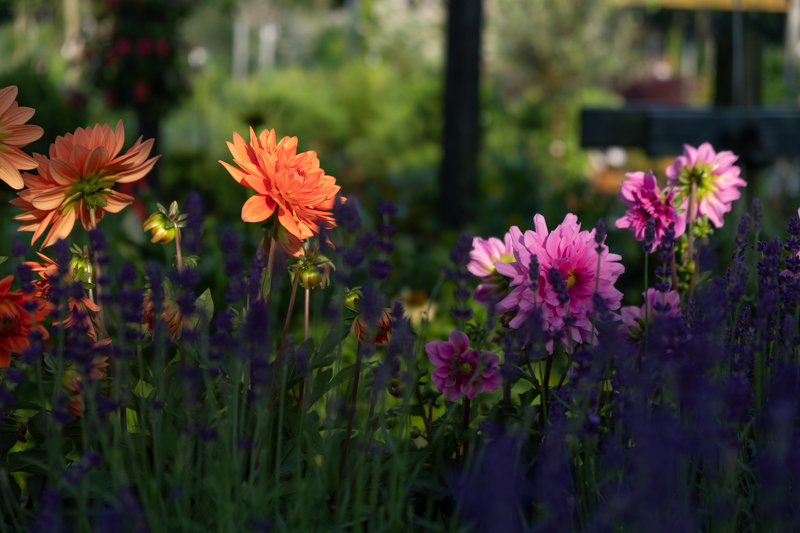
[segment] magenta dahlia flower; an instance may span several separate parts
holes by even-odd
[[[647,223],[650,218],[654,218],[655,238],[653,245],[653,249],[659,245],[670,223],[675,223],[675,237],[678,237],[684,233],[686,225],[686,217],[678,215],[672,202],[676,191],[661,192],[658,187],[656,179],[652,172],[645,173],[640,171],[626,174],[629,180],[622,183],[620,195],[620,200],[630,208],[623,217],[616,221],[616,227],[630,229],[637,240],[643,241]]]
[[[515,261],[511,236],[508,232],[502,240],[492,237],[486,240],[476,236],[473,240],[473,249],[470,253],[470,261],[467,268],[471,273],[480,278],[482,282],[476,289],[474,296],[475,301],[487,307],[493,293],[495,294],[495,303],[506,296],[508,288],[508,282],[507,278],[497,273],[494,263],[500,261],[507,263]]]
[[[739,157],[729,151],[716,152],[708,142],[697,148],[684,144],[684,154],[676,158],[672,166],[667,168],[668,185],[675,187],[677,192],[676,202],[680,202],[680,208],[684,210],[684,217],[688,215],[694,220],[705,215],[718,228],[723,226],[723,215],[731,210],[732,203],[740,197],[739,187],[748,185],[740,176],[741,169],[733,164]],[[687,213],[692,183],[696,183],[697,197],[692,213]]]
[[[675,290],[669,290],[664,293],[657,291],[652,288],[648,288],[646,303],[648,310],[648,318],[651,322],[656,316],[681,316],[680,301],[680,296]],[[625,327],[641,331],[645,320],[645,303],[641,306],[630,306],[622,307],[620,311],[622,321]]]
[[[484,391],[494,391],[500,386],[502,379],[498,369],[499,357],[491,351],[480,352],[469,349],[469,340],[466,334],[458,330],[453,330],[447,342],[435,341],[426,344],[425,349],[430,361],[437,367],[431,374],[432,381],[439,390],[443,393],[446,400],[455,401],[459,399],[464,395],[471,400],[478,394]]]
[[[593,296],[596,288],[609,310],[619,309],[623,293],[614,288],[614,284],[625,268],[618,262],[622,256],[609,253],[606,244],[600,244],[599,279],[598,283],[598,254],[596,250],[595,231],[581,231],[576,215],[568,214],[560,225],[549,233],[543,216],[538,214],[534,217],[535,231],[528,230],[524,234],[515,226],[510,231],[512,237],[516,262],[510,264],[495,262],[498,272],[511,278],[510,286],[514,287],[506,298],[499,303],[496,310],[501,313],[513,311],[518,312],[508,325],[513,328],[518,328],[532,315],[537,307],[541,310],[542,320],[550,331],[565,331],[564,318],[568,315],[575,320],[570,329],[572,338],[576,343],[588,342],[597,337],[597,331],[593,334],[592,317],[594,309]],[[566,284],[569,301],[562,305],[547,273],[553,267],[557,268]],[[537,256],[541,273],[534,288],[529,269],[533,254]],[[562,337],[563,345],[569,350],[571,344],[566,337]],[[553,339],[545,344],[549,352],[553,352]]]

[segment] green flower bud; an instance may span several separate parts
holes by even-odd
[[[300,283],[304,288],[308,289],[312,289],[319,285],[322,280],[322,276],[318,269],[314,267],[306,267],[299,270]]]
[[[152,236],[151,243],[159,242],[162,244],[167,244],[171,242],[175,239],[177,229],[175,225],[168,216],[160,212],[156,212],[149,217],[145,222],[143,227],[144,231],[150,231]]]
[[[345,294],[344,299],[344,303],[347,308],[357,311],[356,303],[358,299],[359,299],[361,295],[360,291],[356,288],[351,290]]]
[[[93,270],[91,261],[83,254],[78,254],[73,252],[69,265],[69,270],[74,279],[84,281],[91,279]]]

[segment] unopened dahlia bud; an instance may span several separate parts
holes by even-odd
[[[87,281],[91,279],[93,270],[92,263],[84,250],[74,244],[70,250],[71,254],[71,258],[69,264],[69,271],[74,280]]]
[[[322,275],[317,268],[313,267],[307,267],[300,269],[299,273],[300,279],[300,284],[306,289],[312,289],[320,284],[323,278]]]
[[[359,289],[355,288],[347,292],[344,297],[344,303],[346,307],[353,310],[357,310],[356,303],[361,297],[361,293]]]
[[[176,230],[175,224],[165,215],[159,212],[158,212],[151,215],[145,222],[143,227],[144,231],[150,231],[152,236],[151,243],[159,242],[162,244],[167,244],[175,240]]]

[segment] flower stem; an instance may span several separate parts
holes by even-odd
[[[694,296],[697,279],[699,276],[699,267],[700,253],[702,245],[702,240],[698,241],[696,256],[695,259],[694,269],[691,282],[689,297],[693,298]]]
[[[310,300],[310,289],[306,288],[305,291],[304,321],[304,340],[307,340],[309,337]]]
[[[101,294],[102,296],[100,280],[101,274],[99,265],[97,252],[93,245],[92,250],[92,255],[93,271],[92,280],[95,285],[97,298],[96,302],[99,308],[99,310],[97,314],[101,332],[104,338],[108,336],[105,326],[103,307],[101,300]],[[91,227],[92,231],[97,230],[96,212],[94,206],[90,210],[90,217]],[[109,358],[113,373],[114,364],[112,356]]]
[[[416,384],[415,391],[416,399],[418,404],[425,428],[428,442],[432,442],[432,431],[430,421],[426,414],[422,396],[419,387],[419,383]]]
[[[177,267],[179,272],[183,272],[184,268],[181,246],[181,240],[180,229],[176,227],[175,237],[175,241],[177,262]]]
[[[595,294],[597,294],[599,290],[600,269],[601,265],[601,254],[602,253],[598,252],[598,257],[597,262],[596,273]],[[590,345],[594,346],[595,335],[596,325],[596,304],[593,309],[592,320],[592,333]]]
[[[271,293],[272,277],[274,269],[274,264],[277,247],[277,243],[278,227],[279,223],[276,212],[274,216],[272,233],[270,241],[270,246],[267,267],[266,265],[268,276],[268,285],[266,290],[266,294],[262,295],[264,302],[268,304]]]
[[[360,341],[357,347],[354,379],[348,417],[348,423],[344,440],[339,474],[340,480],[344,479],[345,470],[349,446],[354,421],[354,417],[356,410],[356,402],[362,362],[362,352]]]
[[[542,413],[540,420],[543,428],[546,427],[547,419],[547,413],[546,413],[548,401],[549,384],[553,358],[553,354],[549,353],[546,360],[545,373],[542,385],[542,399],[541,403]]]
[[[694,238],[693,234],[694,214],[697,192],[697,184],[693,179],[691,186],[687,216],[687,249],[684,261],[684,266],[688,266],[689,263],[694,253]]]
[[[273,377],[271,386],[274,391],[278,374],[280,366],[284,347],[290,323],[299,281],[299,276],[295,276],[285,322],[284,328],[275,363],[275,367],[273,373]]]

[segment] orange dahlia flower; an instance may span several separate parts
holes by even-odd
[[[148,159],[154,140],[142,141],[141,136],[125,154],[119,155],[124,143],[124,128],[121,120],[114,131],[107,125],[76,129],[76,133],[58,137],[50,147],[49,159],[37,154],[34,158],[39,165],[38,175],[24,174],[25,187],[11,203],[22,208],[25,212],[13,218],[23,223],[17,231],[34,231],[32,243],[39,238],[47,227],[52,226],[41,247],[46,247],[69,236],[75,222],[79,217],[85,229],[91,229],[91,212],[95,211],[96,221],[100,221],[106,212],[116,213],[133,202],[134,197],[111,190],[115,183],[131,183],[144,177],[153,167],[159,156]]]
[[[33,169],[37,167],[36,161],[28,155],[21,151],[21,148],[43,136],[43,129],[38,126],[25,124],[35,113],[34,109],[26,107],[19,107],[16,101],[18,90],[16,86],[10,86],[0,90],[0,179],[15,189],[23,189],[24,183],[19,171]]]
[[[21,290],[9,291],[14,278],[12,274],[0,280],[0,368],[5,368],[10,366],[11,353],[20,353],[31,345],[28,336],[34,326],[46,339],[49,335],[47,331],[40,323],[45,317],[49,310],[48,303],[42,300],[35,299],[38,305],[32,315],[22,307],[29,300],[33,300],[34,296],[26,294]]]
[[[34,295],[45,300],[50,299],[53,284],[58,282],[57,278],[59,267],[58,263],[44,255],[36,252],[44,262],[24,262],[35,272],[39,274],[40,278],[31,282],[36,288]],[[70,295],[68,299],[69,314],[62,322],[54,321],[52,325],[56,326],[63,323],[64,327],[68,328],[75,324],[75,317],[76,311],[85,316],[81,323],[87,328],[88,335],[92,338],[96,338],[95,326],[89,311],[97,313],[101,309],[85,293],[83,298],[77,299]],[[63,280],[68,283],[74,281],[71,275],[67,274]]]
[[[239,184],[255,190],[256,194],[246,201],[242,209],[242,219],[246,222],[262,222],[277,211],[277,219],[290,235],[301,241],[336,225],[331,211],[339,188],[334,177],[326,176],[314,151],[297,153],[297,137],[285,137],[276,144],[275,130],[264,130],[258,137],[250,127],[250,144],[246,143],[240,135],[234,132],[233,143],[227,143],[239,169],[223,161],[219,161]]]

